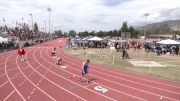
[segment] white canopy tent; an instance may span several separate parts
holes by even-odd
[[[140,39],[145,39],[146,37],[145,36],[141,36]]]
[[[102,41],[103,39],[95,36],[95,37],[88,39],[88,41]]]
[[[6,38],[0,37],[0,43],[4,42],[8,42],[8,38]]]
[[[159,43],[157,44],[170,45],[180,45],[180,42],[174,41],[176,40],[167,39],[166,40],[162,40],[156,43]]]

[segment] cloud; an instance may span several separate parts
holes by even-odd
[[[0,0],[0,18],[5,17],[6,20],[6,24],[11,25],[12,20],[22,22],[21,18],[24,17],[24,21],[27,23],[30,18],[29,13],[32,13],[34,21],[38,23],[39,27],[44,27],[43,21],[46,21],[48,26],[48,14],[47,7],[50,7],[52,9],[51,16],[51,25],[53,25],[54,29],[62,29],[63,31],[67,31],[73,29],[77,31],[83,31],[87,30],[90,31],[94,30],[97,31],[102,30],[106,30],[119,29],[121,26],[123,21],[127,21],[129,25],[140,26],[145,24],[145,18],[143,15],[148,12],[150,14],[147,19],[147,23],[157,22],[167,20],[174,19],[178,19],[180,14],[178,13],[180,10],[180,4],[179,0],[163,1],[165,0],[70,0],[33,0]],[[2,21],[0,21],[1,25],[4,24]]]

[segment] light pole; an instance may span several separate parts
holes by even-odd
[[[144,14],[145,18],[145,26],[147,23],[147,18],[149,15],[149,13],[146,13]],[[146,37],[147,30],[147,26],[145,29],[144,37]]]
[[[51,25],[52,29],[52,35],[54,31],[53,25]]]
[[[50,16],[51,8],[49,6],[47,9],[49,13],[49,35],[51,31],[50,29],[51,25],[50,27]]]
[[[32,13],[28,14],[30,15],[32,24],[32,32],[34,28],[33,27],[33,17]]]

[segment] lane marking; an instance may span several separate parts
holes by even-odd
[[[8,79],[8,80],[15,90],[19,95],[22,99],[23,101],[27,101],[25,99],[17,89],[10,79],[10,78],[7,72],[7,62],[10,56],[12,56],[12,54],[8,56],[5,62],[5,72]]]
[[[124,86],[128,88],[129,88],[141,91],[142,92],[148,93],[152,95],[156,96],[160,97],[158,96],[163,96],[161,95],[147,91],[136,88],[130,86],[126,86],[127,85],[122,84],[109,80],[102,77],[99,77],[95,75],[91,74],[89,74],[98,78],[100,78],[106,81],[108,81],[114,83],[118,85]],[[176,99],[164,96],[164,98],[170,99],[173,100],[178,100]],[[71,62],[72,63],[68,62],[71,64],[73,64],[78,66],[80,65],[75,64]],[[80,71],[75,68],[74,69],[78,71]],[[72,67],[71,67],[72,69],[74,68]]]
[[[55,83],[47,78],[41,74],[30,65],[28,61],[27,62],[32,69],[38,73],[38,74],[51,83],[65,91],[71,94],[84,101],[87,101],[85,99],[69,91]],[[36,59],[34,55],[35,54],[35,50],[33,53],[33,57],[40,65],[44,67],[44,65],[40,64]],[[64,76],[63,78],[65,79]],[[51,70],[50,72],[52,72]],[[46,68],[46,67],[45,66],[45,68]]]
[[[109,90],[101,86],[95,86],[94,89],[95,90],[99,92],[105,93]]]
[[[20,71],[28,81],[42,92],[47,96],[53,100],[55,101],[57,101],[48,94],[41,89],[37,86],[27,77],[26,76],[21,70],[18,64],[17,59],[16,57],[16,64]],[[30,52],[28,51],[26,55]],[[28,64],[28,61],[27,62]]]
[[[169,84],[161,83],[153,80],[149,80],[137,77],[126,74],[124,74],[116,72],[113,71],[108,69],[108,70],[103,68],[99,68],[103,66],[96,65],[98,66],[91,65],[89,65],[98,69],[99,69],[109,72],[114,73],[120,75],[122,75],[134,78],[141,80],[142,80],[155,83],[162,85],[168,86],[176,88],[180,88],[180,87]],[[175,81],[164,80],[150,76],[147,76],[142,74],[134,73],[139,76],[151,77],[157,79],[159,79],[159,81],[164,81],[173,82]],[[63,53],[61,54],[64,56],[68,54]],[[65,57],[68,58],[69,60],[73,60],[69,57]],[[76,61],[79,63],[82,63],[78,61]],[[180,82],[176,82],[174,83],[178,83]],[[75,61],[74,59],[73,61]],[[68,55],[68,56],[69,56],[70,55]],[[131,72],[130,71],[130,73],[131,73]]]
[[[6,101],[15,91],[14,89],[3,101]]]
[[[0,84],[0,88],[9,82],[7,81],[1,85]]]
[[[135,98],[135,99],[138,99],[143,101],[148,101],[142,98],[112,88],[101,84],[96,82],[94,82],[92,81],[92,82],[103,86],[114,91],[118,92],[119,93]],[[51,63],[52,63],[45,59],[45,58],[42,57],[42,54],[41,55],[42,58],[50,64],[53,65],[54,67],[59,68],[57,66]],[[68,71],[67,70],[61,69],[60,68],[58,69],[62,70],[68,73],[74,75],[74,74]],[[99,94],[102,95],[103,94],[97,93],[98,92],[92,91],[95,92],[96,94]],[[76,71],[80,71],[80,70],[75,69]],[[47,54],[47,50],[46,50],[46,54]],[[74,68],[70,66],[70,68]],[[77,75],[78,77],[82,77]],[[58,75],[57,73],[56,75]],[[49,56],[50,57],[50,56]],[[81,86],[81,85],[80,85]],[[87,88],[88,89],[88,88]],[[104,95],[103,96],[104,96]]]
[[[41,66],[42,66],[50,72],[57,76],[62,78],[70,82],[72,82],[72,83],[77,85],[83,88],[85,87],[82,86],[75,82],[65,78],[65,77],[62,76],[52,71],[48,68],[45,67],[47,66],[45,66],[38,62],[40,61],[37,61],[37,60],[34,55],[33,53],[34,60],[35,59]],[[109,97],[96,92],[95,91],[88,88],[85,88],[86,89],[97,94],[106,98],[110,100],[117,101],[114,99]],[[42,57],[42,54],[40,50],[40,54],[41,58],[53,65],[58,68],[57,65],[51,63]],[[68,72],[66,70],[60,69],[62,70]],[[70,74],[72,74],[71,72]],[[46,50],[47,50],[47,49],[46,48]],[[73,94],[74,94],[74,93],[73,92]],[[77,96],[77,95],[76,94],[76,96]]]

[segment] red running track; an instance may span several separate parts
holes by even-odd
[[[26,48],[26,61],[21,62],[18,56],[16,51],[9,52],[0,54],[0,101],[55,101],[113,101],[175,101],[180,101],[180,83],[166,80],[162,80],[154,77],[150,77],[139,74],[128,72],[110,68],[110,67],[99,65],[92,63],[91,62],[90,67],[89,76],[92,81],[88,84],[84,82],[78,82],[81,75],[81,69],[82,61],[68,54],[64,53],[63,48],[59,48],[60,45],[64,46],[67,40],[65,39],[57,39],[52,41],[38,45]],[[68,67],[64,68],[55,64],[55,59],[50,55],[51,51],[54,46],[58,48],[57,54],[63,59],[63,63]]]

